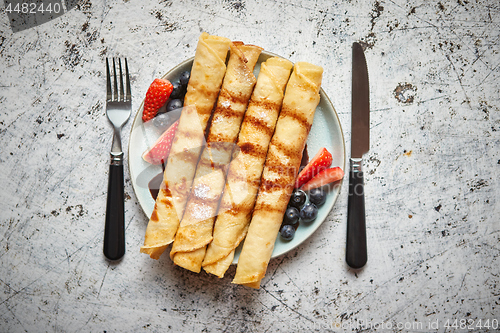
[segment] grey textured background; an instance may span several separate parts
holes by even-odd
[[[1,4],[0,22],[0,332],[89,332],[106,331],[153,332],[174,331],[197,332],[273,332],[362,330],[401,331],[401,327],[443,332],[446,324],[463,318],[474,324],[500,318],[500,225],[499,221],[500,117],[500,6],[498,1],[349,0],[259,1],[232,0],[210,1],[86,1],[62,16],[37,27],[13,33]],[[350,141],[350,89],[351,43],[358,40],[365,45],[371,86],[371,149],[365,160],[369,261],[362,271],[354,272],[344,264],[347,182],[327,221],[299,248],[272,261],[259,292],[231,284],[234,266],[222,281],[204,273],[196,275],[172,265],[167,255],[155,262],[139,252],[148,219],[140,209],[126,173],[126,197],[127,254],[120,264],[109,264],[101,255],[111,130],[104,112],[105,83],[104,60],[108,55],[129,57],[135,113],[150,82],[184,59],[193,56],[200,31],[254,44],[295,61],[308,61],[325,67],[323,86],[340,116],[349,152]],[[123,130],[127,141],[131,122]]]

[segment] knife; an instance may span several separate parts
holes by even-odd
[[[349,180],[349,190],[347,224],[346,255],[346,261],[349,266],[356,269],[363,267],[367,261],[366,229],[365,216],[364,181],[362,166],[363,156],[369,149],[369,131],[370,127],[369,112],[369,87],[368,74],[365,56],[361,44],[354,42],[352,48],[352,90],[351,105],[352,109],[351,118],[351,150]]]

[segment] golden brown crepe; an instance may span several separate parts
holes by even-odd
[[[190,196],[187,203],[185,212],[175,238],[170,255],[175,264],[195,272],[200,272],[207,245],[212,239],[212,230],[219,203],[225,184],[227,166],[230,162],[233,150],[249,100],[256,82],[253,72],[254,67],[263,48],[251,45],[245,45],[239,41],[230,44],[230,55],[225,76],[214,113],[207,140],[207,146],[203,151],[198,165]]]
[[[262,63],[257,80],[238,138],[239,153],[231,162],[227,177],[226,185],[213,231],[213,240],[208,246],[206,254],[202,264],[205,271],[222,278],[233,260],[235,250],[245,236],[251,217],[270,140],[273,134],[283,99],[285,87],[290,75],[293,64],[289,61],[275,56]]]
[[[258,194],[252,217],[239,259],[233,283],[246,285],[253,288],[258,288],[267,268],[289,199],[293,190],[295,180],[299,168],[303,150],[313,121],[315,111],[320,99],[319,93],[323,69],[318,66],[304,62],[300,62],[295,65],[287,86],[282,108],[269,148]]]
[[[199,39],[184,102],[185,106],[181,114],[178,127],[172,145],[164,173],[164,179],[155,203],[154,209],[147,226],[144,244],[141,248],[140,252],[149,254],[151,258],[158,259],[172,241],[179,225],[195,172],[197,163],[204,140],[204,134],[224,77],[226,69],[225,62],[229,48],[230,40],[222,37],[202,33]]]

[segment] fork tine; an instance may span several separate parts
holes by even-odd
[[[125,64],[126,85],[125,101],[131,101],[131,90],[129,76],[129,72],[128,67],[127,58],[124,58]]]
[[[107,94],[106,98],[109,102],[112,98],[111,81],[111,78],[109,64],[108,58],[106,58],[106,69],[107,87]]]
[[[119,100],[121,101],[125,101],[124,88],[123,78],[122,69],[121,59],[119,57],[118,61],[119,69],[120,83],[120,87]]]
[[[114,96],[113,100],[116,101],[117,101],[119,97],[118,96],[117,76],[117,74],[115,62],[115,58],[113,58],[113,68],[114,82],[113,81],[114,88]]]

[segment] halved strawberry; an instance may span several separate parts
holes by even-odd
[[[162,164],[166,161],[170,151],[173,139],[179,123],[178,119],[177,121],[170,126],[158,139],[151,148],[147,150],[143,153],[142,158],[147,162],[151,164]]]
[[[167,80],[161,79],[155,79],[148,89],[144,103],[143,113],[142,118],[143,122],[150,120],[155,117],[159,109],[163,106],[170,96],[173,89],[173,85]]]
[[[343,178],[344,174],[343,170],[339,167],[335,167],[324,170],[320,172],[313,178],[301,187],[302,190],[306,191],[323,186],[328,184],[339,180]]]
[[[295,185],[295,188],[299,188],[311,179],[317,174],[321,171],[331,166],[332,160],[332,156],[330,152],[325,148],[321,148],[320,150],[298,175]]]

